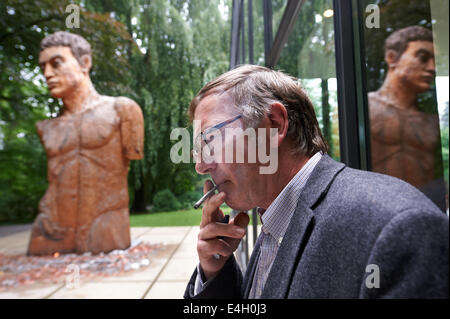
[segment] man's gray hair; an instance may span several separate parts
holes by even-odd
[[[243,116],[243,122],[246,127],[256,127],[266,114],[270,114],[271,106],[275,101],[285,106],[288,114],[289,127],[287,135],[293,139],[296,145],[292,153],[310,156],[319,151],[326,153],[328,149],[328,145],[322,134],[311,102],[298,80],[281,72],[272,70],[261,66],[249,65],[243,65],[222,75],[205,85],[191,102],[188,112],[191,122],[194,118],[195,110],[202,99],[208,95],[226,93],[232,98],[234,104]]]
[[[87,55],[91,57],[91,46],[82,36],[68,32],[64,31],[59,31],[49,35],[42,40],[40,44],[41,51],[49,47],[62,46],[70,47],[71,51],[73,55],[77,60],[80,65],[83,66],[81,58],[83,55]]]

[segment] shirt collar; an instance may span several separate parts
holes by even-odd
[[[294,177],[290,181],[266,210],[260,209],[258,211],[262,224],[262,230],[265,234],[269,234],[276,239],[279,245],[280,245],[294,212],[301,193],[308,179],[316,165],[318,163],[322,156],[321,152],[318,152],[308,160],[308,161]]]

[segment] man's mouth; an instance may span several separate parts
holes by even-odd
[[[219,192],[223,191],[224,184],[225,185],[228,181],[226,180],[219,183],[216,183],[216,185],[218,185]]]

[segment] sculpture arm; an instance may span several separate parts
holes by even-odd
[[[129,98],[123,97],[118,97],[115,104],[120,118],[120,127],[123,153],[128,159],[132,160],[143,159],[144,135],[144,124],[143,115],[139,105]]]

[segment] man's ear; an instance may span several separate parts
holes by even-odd
[[[398,52],[397,52],[393,50],[387,50],[385,53],[385,60],[388,66],[388,68],[395,68],[398,60]]]
[[[274,102],[276,103],[271,104],[271,109],[270,113],[268,117],[270,121],[270,128],[276,128],[278,132],[277,133],[277,143],[279,146],[285,138],[287,134],[289,127],[288,113],[286,107],[282,104],[278,102]]]
[[[81,56],[81,66],[84,73],[88,74],[91,68],[92,64],[92,60],[90,55],[84,54],[86,55]]]

